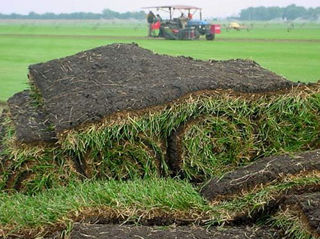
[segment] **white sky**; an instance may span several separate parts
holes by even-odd
[[[15,12],[16,13],[26,14],[32,11],[39,13],[51,12],[58,13],[66,13],[79,11],[100,13],[103,9],[108,8],[112,10],[120,12],[131,11],[140,11],[142,7],[172,4],[194,5],[203,8],[204,17],[224,17],[234,15],[240,12],[240,10],[251,6],[286,6],[292,4],[307,7],[320,7],[320,0],[0,0],[0,13],[6,14]]]

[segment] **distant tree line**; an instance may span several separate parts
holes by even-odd
[[[308,20],[316,20],[320,18],[320,7],[314,8],[309,8],[307,9],[303,7],[293,4],[286,7],[280,8],[282,7],[252,7],[245,9],[241,10],[240,15],[240,20],[270,20],[278,18],[280,18],[284,20],[294,20],[298,18],[300,18]]]
[[[109,9],[105,9],[100,13],[83,12],[65,13],[57,14],[49,12],[48,13],[40,14],[33,12],[31,12],[27,15],[18,14],[14,13],[10,14],[1,14],[0,12],[0,19],[117,19],[145,19],[146,15],[144,11],[134,12],[130,12],[120,13]]]

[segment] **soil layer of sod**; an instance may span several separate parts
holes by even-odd
[[[37,162],[31,167],[42,168],[52,159],[62,168],[72,166],[76,170],[80,177],[126,179],[141,177],[178,175],[193,181],[202,182],[212,176],[220,176],[229,171],[246,164],[258,158],[275,154],[279,151],[300,151],[316,149],[320,144],[319,85],[299,86],[261,67],[255,62],[244,60],[214,61],[203,61],[182,57],[175,57],[155,54],[134,44],[112,44],[76,54],[68,57],[30,66],[29,74],[31,90],[18,93],[9,100],[9,112],[7,121],[13,121],[8,126],[2,143],[6,148],[0,156],[11,163],[9,169],[6,164],[3,171],[8,171],[9,179],[2,181],[6,188],[22,188],[11,183],[15,181],[20,185],[27,177],[29,188],[38,188],[38,180],[25,176],[31,173],[19,173],[21,165],[26,165],[27,161]],[[18,180],[10,180],[10,175],[20,175]],[[52,143],[57,138],[58,142],[50,145],[45,143]],[[69,178],[63,178],[67,183]]]
[[[132,239],[136,238],[155,239],[174,239],[178,238],[195,239],[195,238],[202,239],[223,239],[227,238],[234,239],[242,238],[263,239],[274,239],[281,238],[281,235],[276,231],[270,228],[260,228],[256,226],[229,227],[213,228],[209,229],[198,227],[189,227],[185,226],[175,227],[158,227],[136,226],[103,225],[99,224],[76,224],[74,227],[70,236],[71,239],[78,239],[95,238],[99,239],[106,238]]]
[[[32,92],[26,90],[16,94],[7,101],[9,106],[12,119],[15,124],[17,141],[25,143],[32,143],[35,141],[43,141],[50,142],[55,141],[55,134],[52,130],[47,115],[43,111],[36,101],[32,96]]]

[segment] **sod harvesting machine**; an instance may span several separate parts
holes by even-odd
[[[169,19],[163,20],[160,15],[154,16],[154,21],[148,23],[150,24],[151,36],[156,37],[162,37],[166,39],[175,40],[190,40],[199,39],[203,35],[208,40],[215,40],[215,34],[220,34],[221,30],[220,25],[216,24],[211,24],[206,21],[202,19],[202,9],[198,7],[193,6],[181,5],[169,5],[165,6],[146,7],[145,9],[155,9],[158,11],[163,11],[169,13]],[[181,13],[180,17],[174,17],[174,15],[177,11]],[[199,19],[196,20],[192,17],[197,14],[199,14]],[[149,14],[153,14],[150,10]]]

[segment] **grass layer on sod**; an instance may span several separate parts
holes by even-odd
[[[2,112],[2,111],[7,108],[7,106],[6,102],[0,101],[0,116]]]
[[[59,187],[31,196],[18,193],[10,195],[6,193],[0,193],[0,231],[4,236],[15,235],[21,235],[25,237],[31,237],[43,235],[50,232],[70,228],[75,221],[114,222],[132,222],[144,224],[168,225],[174,223],[180,224],[191,223],[206,225],[213,225],[228,221],[236,214],[245,214],[249,215],[256,211],[264,208],[269,202],[291,190],[320,185],[319,173],[314,172],[307,174],[289,178],[275,185],[270,185],[251,193],[233,200],[210,206],[188,182],[171,179],[159,179],[137,180],[129,182],[110,181],[106,182],[100,181],[69,184],[67,187]]]
[[[205,95],[191,96],[167,106],[161,107],[142,114],[135,112],[130,112],[126,114],[119,114],[100,123],[88,125],[82,128],[71,130],[61,135],[59,143],[54,146],[41,146],[17,145],[14,141],[14,125],[7,119],[7,131],[3,141],[4,149],[1,153],[3,170],[2,181],[2,188],[15,189],[32,193],[57,184],[64,184],[75,177],[102,178],[131,179],[139,177],[168,176],[174,173],[190,180],[203,181],[213,176],[219,176],[236,168],[262,157],[278,154],[282,152],[295,152],[319,148],[320,140],[319,130],[320,114],[320,99],[317,86],[310,88],[296,88],[284,94],[264,95],[242,95],[229,91],[221,92],[211,95]],[[183,161],[172,154],[172,145],[168,140],[180,126],[199,117],[205,120],[193,126],[190,137],[183,140]],[[66,172],[74,172],[65,177],[51,176],[49,172],[43,174],[43,170],[37,173],[38,169],[42,169],[52,161],[55,168],[65,168]],[[221,127],[231,130],[216,131]],[[200,149],[194,145],[203,145]],[[13,181],[21,182],[19,184],[11,183]],[[29,186],[20,188],[20,184]],[[25,168],[20,166],[26,164]]]
[[[221,175],[225,172],[259,158],[283,152],[294,152],[318,148],[320,142],[319,127],[319,112],[320,100],[317,87],[313,90],[294,89],[286,94],[253,96],[247,95],[232,95],[234,92],[216,92],[216,94],[204,96],[191,96],[182,101],[146,114],[141,116],[132,114],[122,115],[107,119],[100,124],[93,124],[81,129],[68,131],[60,139],[62,149],[72,151],[85,161],[89,151],[94,157],[103,151],[105,155],[112,146],[109,142],[117,142],[126,141],[130,144],[135,141],[136,135],[142,134],[150,138],[157,145],[152,139],[156,138],[167,143],[168,165],[170,169],[189,179],[196,179],[203,180],[214,175]],[[211,122],[196,122],[189,135],[182,139],[181,151],[168,141],[181,126],[200,117],[210,118]],[[218,131],[219,127],[230,130]],[[174,149],[178,154],[170,154]]]

